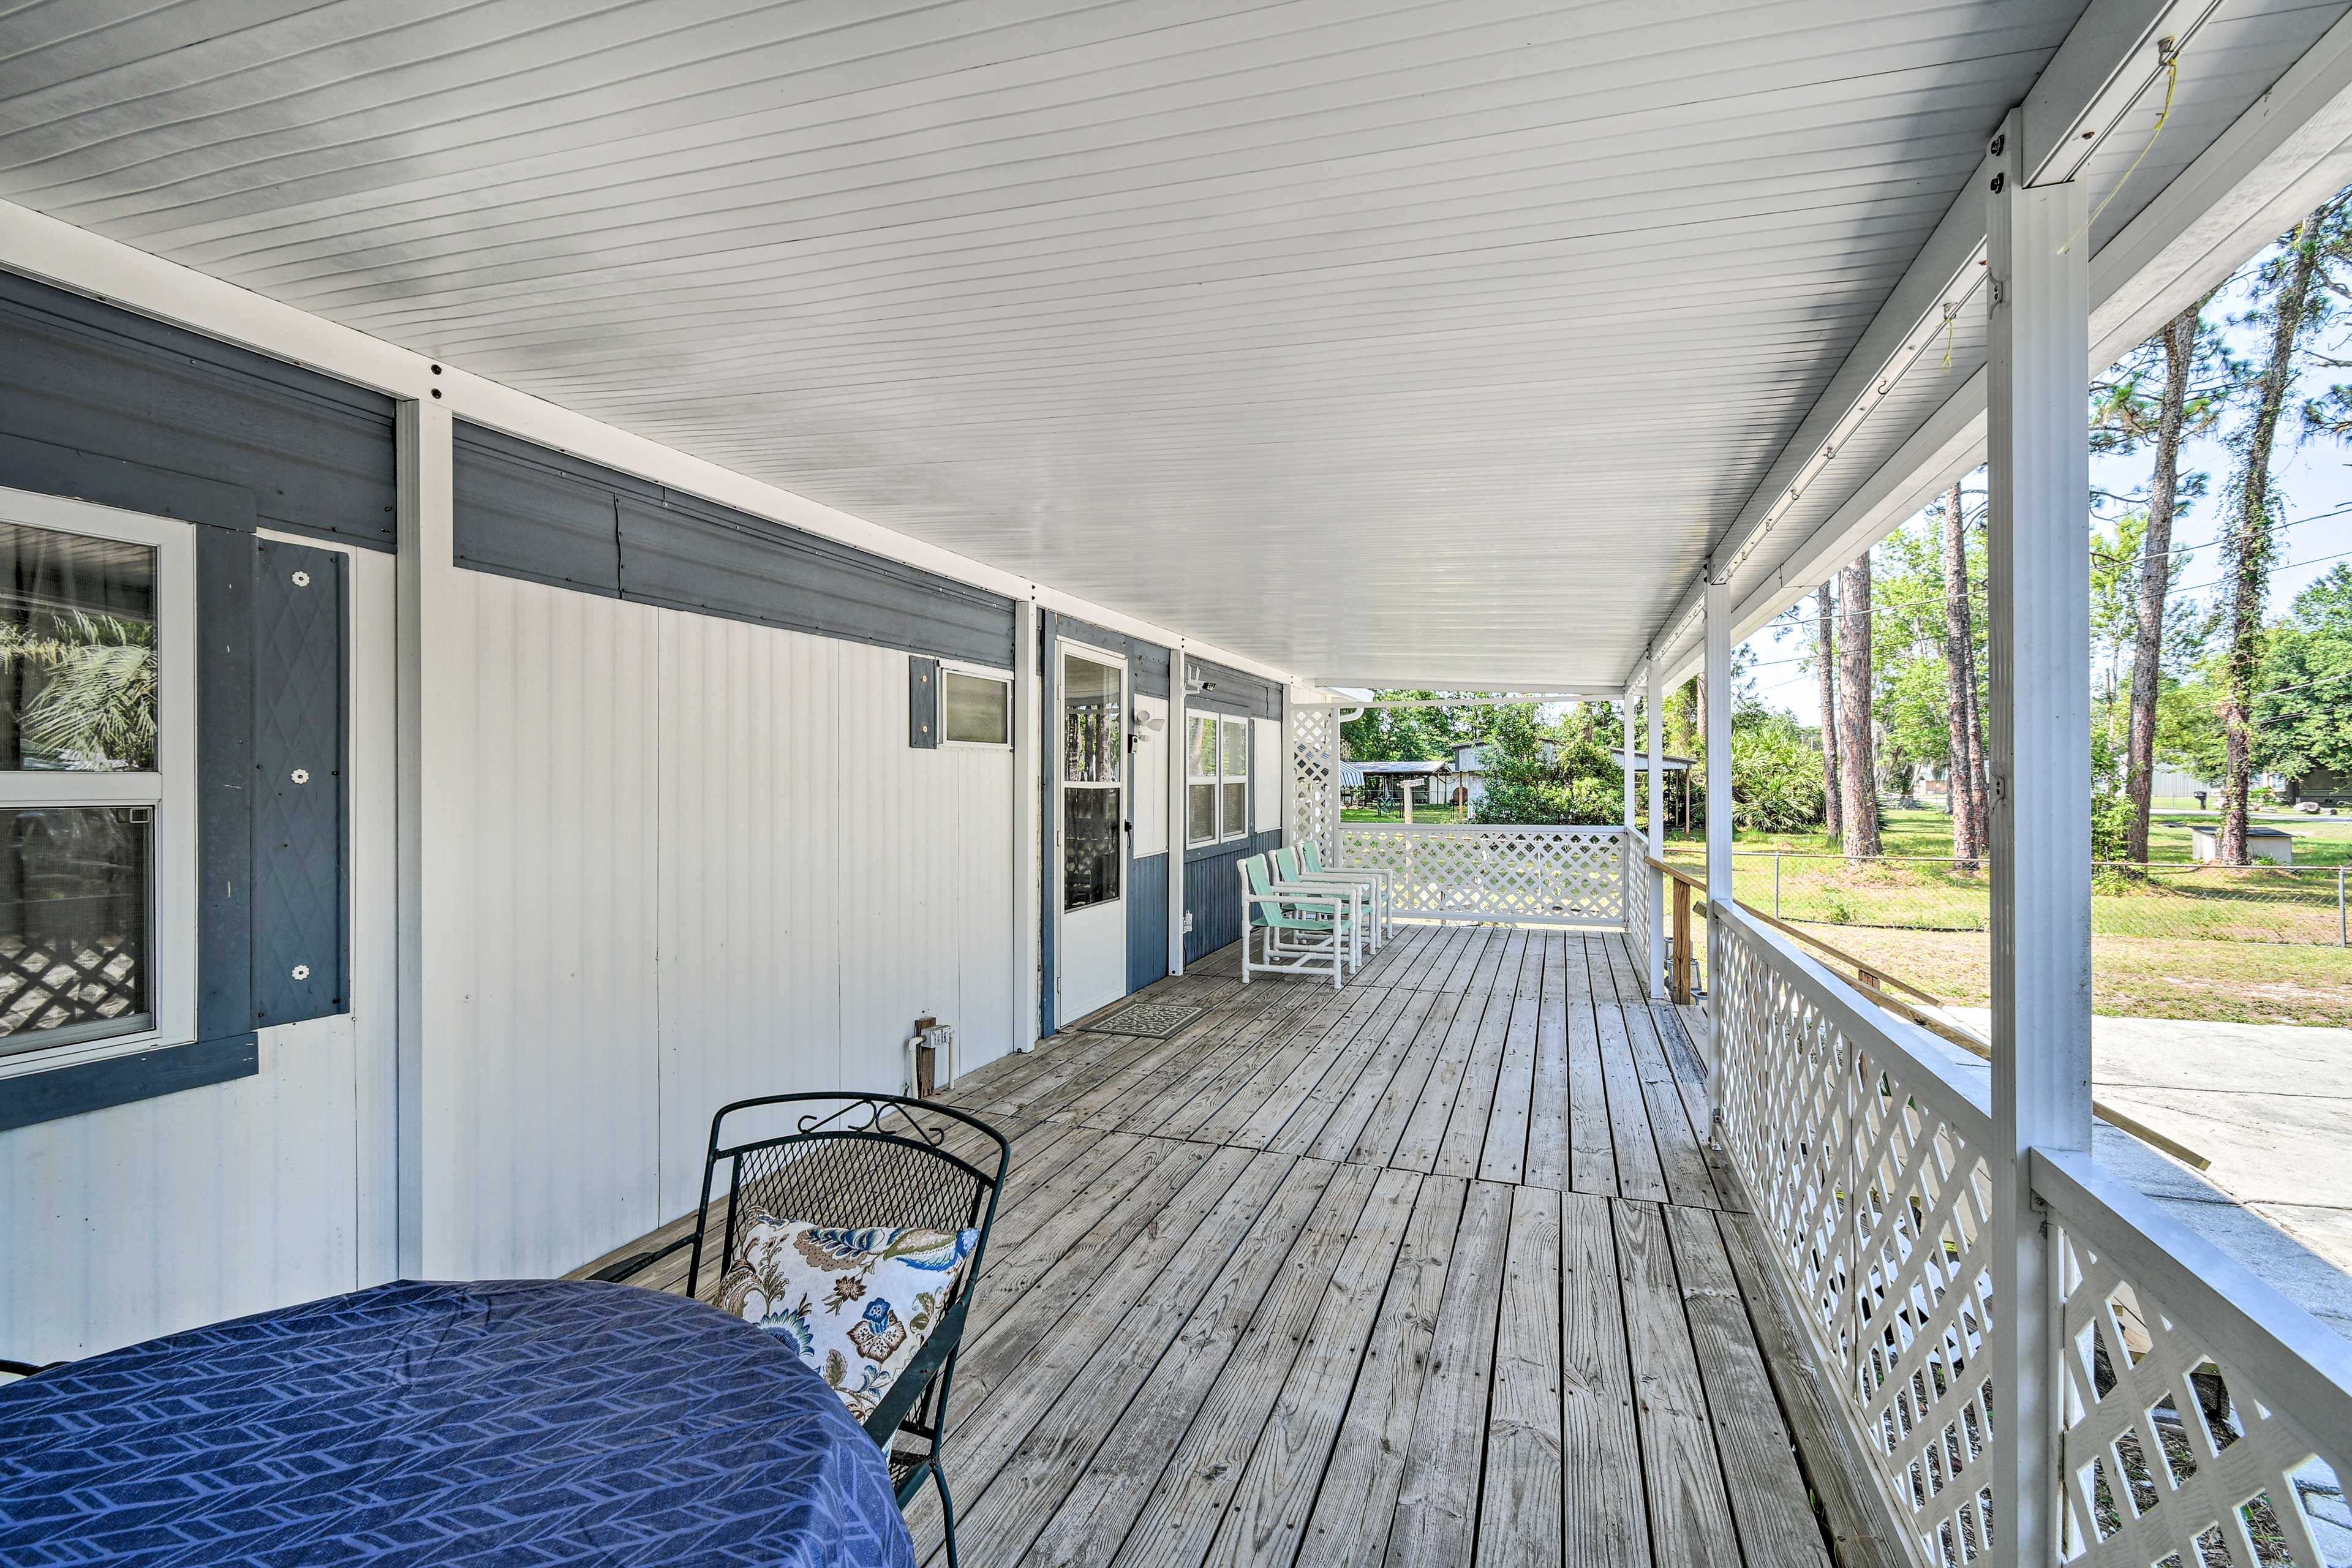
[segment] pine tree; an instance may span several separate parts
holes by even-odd
[[[1839,693],[1841,755],[1842,824],[1844,853],[1851,857],[1876,857],[1882,852],[1874,752],[1871,588],[1871,563],[1867,551],[1840,574],[1842,689]]]
[[[2263,620],[2269,576],[2274,557],[2278,499],[2272,481],[2272,467],[2279,421],[2294,377],[2296,343],[2313,301],[2314,280],[2341,224],[2341,209],[2333,203],[2314,212],[2289,237],[2282,253],[2258,269],[2256,286],[2271,291],[2270,300],[2249,316],[2272,327],[2268,354],[2257,380],[2258,396],[2250,418],[2231,442],[2241,462],[2231,498],[2234,514],[2224,540],[2227,640],[2221,662],[2221,705],[2226,752],[2219,857],[2224,864],[2247,864],[2247,833],[2253,758],[2252,708],[2262,658]]]
[[[1825,788],[1825,831],[1831,839],[1839,840],[1843,834],[1842,789],[1838,734],[1836,658],[1833,633],[1833,606],[1832,584],[1825,582],[1818,592],[1819,618],[1816,632]]]
[[[1989,847],[1989,819],[1980,716],[1977,700],[1972,607],[1969,593],[1965,515],[1961,485],[1956,479],[1946,497],[1942,524],[1945,653],[1949,697],[1948,727],[1948,795],[1952,807],[1954,857],[1960,869],[1973,871]]]
[[[2147,860],[2169,592],[2180,574],[2171,541],[2174,527],[2189,497],[2200,491],[2202,475],[2181,475],[2178,463],[2183,440],[2214,424],[2233,388],[2236,369],[2219,333],[2202,319],[2210,293],[2182,310],[2158,334],[2120,362],[2111,378],[2095,387],[2092,437],[2094,451],[2127,453],[2145,444],[2153,447],[2145,531],[2140,546],[2124,788],[2131,809],[2124,857],[2134,863]]]

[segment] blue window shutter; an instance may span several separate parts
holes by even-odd
[[[197,819],[199,868],[197,1026],[199,1037],[207,1041],[252,1029],[253,702],[252,600],[258,540],[252,533],[200,526],[196,532],[198,676],[199,686]]]
[[[940,660],[919,656],[909,656],[909,745],[918,749],[934,749],[939,745],[941,706],[940,685]]]
[[[265,1026],[330,1016],[346,1011],[347,920],[345,658],[346,591],[344,557],[335,552],[261,540],[253,595],[253,1024]]]

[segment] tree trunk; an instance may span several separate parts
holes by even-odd
[[[1817,629],[1818,682],[1820,689],[1825,786],[1825,833],[1831,839],[1839,839],[1843,835],[1842,792],[1838,735],[1837,687],[1831,584],[1824,583],[1818,592],[1819,620]]]
[[[1990,846],[1989,774],[1983,716],[1985,695],[1975,658],[1973,631],[1964,650],[1967,665],[1966,696],[1969,750],[1969,792],[1973,818],[1973,834],[1979,854],[1989,854]]]
[[[1959,869],[1974,871],[1984,847],[1978,837],[1969,716],[1972,689],[1972,618],[1969,593],[1961,486],[1955,480],[1946,499],[1942,540],[1948,699],[1948,738],[1950,759],[1948,797],[1952,808],[1953,855]]]
[[[1841,671],[1840,714],[1843,847],[1849,857],[1876,857],[1881,851],[1873,737],[1872,679],[1871,563],[1867,552],[1840,574],[1841,623],[1839,632]]]
[[[2270,356],[2261,377],[2261,396],[2248,433],[2237,497],[2237,517],[2224,544],[2231,584],[2229,612],[2230,634],[2222,672],[2226,768],[2219,858],[2223,864],[2246,865],[2252,770],[2251,703],[2261,648],[2262,624],[2273,543],[2270,468],[2277,424],[2292,383],[2294,349],[2317,261],[2319,235],[2327,213],[2324,207],[2298,226],[2274,307]]]
[[[2191,372],[2202,303],[2201,300],[2173,319],[2163,331],[2167,367],[2157,432],[2138,600],[2126,752],[2126,790],[2132,811],[2126,858],[2135,863],[2147,861],[2151,816],[2153,760],[2165,616],[2171,575],[2170,541],[2177,500],[2178,462],[2188,384]]]

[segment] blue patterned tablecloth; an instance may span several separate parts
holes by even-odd
[[[541,1281],[473,1284],[399,1283],[170,1336],[0,1386],[0,1564],[165,1563],[773,1564],[799,1568],[913,1564],[881,1454],[815,1373],[761,1330],[691,1301],[619,1285]]]

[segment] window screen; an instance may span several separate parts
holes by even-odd
[[[1250,724],[1248,719],[1227,717],[1221,719],[1220,773],[1221,785],[1220,836],[1228,840],[1249,833]]]
[[[1217,731],[1215,716],[1195,714],[1188,717],[1186,754],[1187,780],[1187,844],[1195,845],[1213,843],[1217,839],[1218,784]]]
[[[1010,686],[1008,682],[947,670],[942,677],[943,737],[948,742],[989,745],[1004,745],[1010,742]]]

